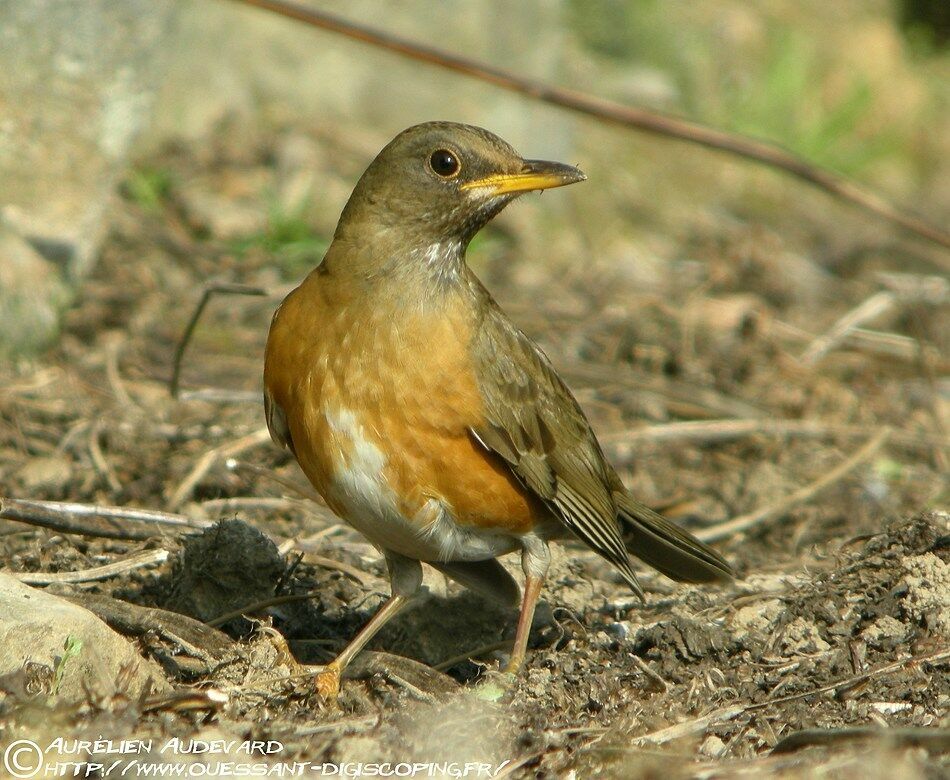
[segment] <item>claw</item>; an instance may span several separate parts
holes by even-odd
[[[335,702],[339,694],[341,677],[341,669],[332,663],[323,668],[325,669],[315,676],[315,686],[318,694],[324,702],[331,703]]]

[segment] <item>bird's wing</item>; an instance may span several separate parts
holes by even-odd
[[[612,482],[616,479],[605,459],[587,420],[570,391],[557,375],[547,358],[533,342],[516,328],[499,309],[491,304],[471,346],[484,408],[484,421],[471,431],[483,446],[502,457],[524,485],[542,499],[560,521],[593,550],[615,565],[632,589],[642,597],[642,591],[632,568],[619,530]]]
[[[275,444],[281,447],[285,447],[295,454],[295,450],[285,412],[274,398],[269,389],[265,386],[264,393],[264,406],[266,423],[271,437]]]

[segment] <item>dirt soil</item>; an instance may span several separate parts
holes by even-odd
[[[62,343],[39,361],[0,367],[0,493],[3,497],[146,508],[187,516],[193,528],[144,523],[112,527],[148,529],[147,539],[96,538],[0,519],[0,561],[7,572],[77,572],[164,547],[170,559],[99,581],[48,585],[93,610],[161,666],[177,692],[140,700],[98,689],[78,708],[48,698],[50,674],[29,686],[0,679],[0,742],[22,738],[275,740],[281,747],[261,760],[275,762],[485,762],[512,777],[950,777],[950,517],[948,509],[948,307],[906,291],[876,331],[852,332],[812,363],[800,358],[840,316],[881,290],[940,282],[915,275],[881,280],[880,271],[934,272],[907,247],[893,249],[894,263],[840,237],[795,256],[782,240],[739,218],[701,224],[677,251],[666,288],[644,291],[622,269],[545,273],[524,254],[528,233],[553,228],[516,216],[492,228],[473,263],[505,307],[539,341],[577,393],[613,462],[636,494],[694,531],[712,534],[729,519],[757,515],[715,542],[739,573],[728,588],[680,586],[644,569],[645,604],[633,597],[606,563],[576,544],[559,547],[532,636],[532,654],[517,682],[496,675],[516,618],[427,571],[427,599],[384,631],[351,671],[335,705],[320,701],[308,666],[325,662],[358,630],[388,593],[385,570],[374,548],[314,500],[293,460],[265,438],[259,393],[263,342],[275,303],[317,258],[345,196],[372,149],[325,132],[288,129],[265,135],[230,127],[208,148],[168,148],[144,161],[126,186],[100,265],[70,313]],[[223,296],[212,299],[185,356],[181,398],[171,399],[168,387],[175,348],[206,283],[235,282],[266,288],[270,297]],[[304,229],[274,210],[310,186]],[[788,497],[825,478],[826,483],[797,503]],[[320,187],[300,181],[301,171],[320,172]],[[177,754],[176,762],[211,760]]]

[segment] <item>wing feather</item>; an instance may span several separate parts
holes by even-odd
[[[264,393],[264,406],[266,423],[271,437],[275,444],[281,447],[285,447],[295,454],[295,450],[288,422],[284,411],[274,398],[269,389],[265,388]]]
[[[615,565],[634,591],[643,595],[630,563],[617,521],[618,509],[611,489],[613,474],[579,405],[539,348],[513,325],[492,302],[487,309],[486,320],[478,331],[473,349],[479,386],[484,405],[485,421],[472,431],[482,445],[501,456],[524,484],[541,498],[565,527],[596,552]]]

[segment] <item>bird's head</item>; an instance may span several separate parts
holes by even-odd
[[[479,127],[447,122],[430,122],[411,127],[398,135],[380,152],[361,177],[341,217],[336,236],[350,229],[397,234],[408,246],[420,247],[451,243],[463,248],[478,231],[516,197],[527,192],[561,186],[585,180],[587,176],[575,167],[555,162],[523,159],[507,142]]]

